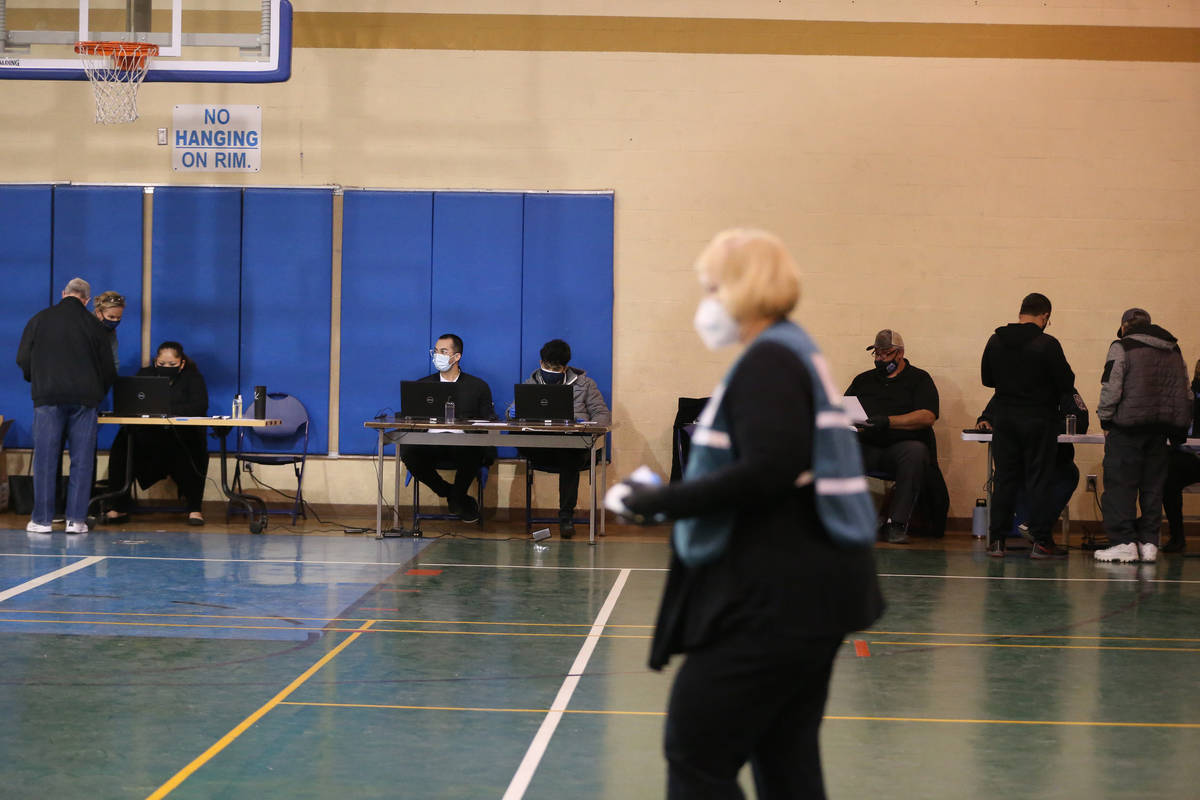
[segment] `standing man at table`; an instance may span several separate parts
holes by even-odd
[[[865,349],[873,352],[874,368],[856,376],[844,394],[858,397],[868,418],[858,431],[866,474],[882,472],[894,477],[895,487],[881,535],[888,543],[907,544],[910,518],[919,501],[926,515],[929,536],[943,536],[948,508],[948,493],[937,462],[936,441],[932,428],[939,414],[939,395],[935,384],[928,372],[912,365],[906,358],[903,338],[895,330],[885,329],[878,332],[873,344]]]
[[[410,445],[401,447],[401,457],[412,476],[447,500],[449,510],[464,522],[472,523],[478,521],[480,512],[477,503],[469,494],[470,485],[477,477],[480,467],[494,459],[494,449],[489,447]],[[419,380],[427,382],[455,382],[456,417],[466,420],[496,420],[491,390],[486,381],[461,370],[460,365],[463,352],[463,340],[455,334],[447,333],[439,337],[430,353],[436,372]],[[438,466],[455,470],[454,483],[449,483],[438,474]]]
[[[1131,308],[1123,313],[1117,339],[1110,345],[1103,373],[1097,416],[1107,433],[1103,461],[1104,492],[1101,498],[1103,523],[1111,547],[1093,552],[1096,561],[1156,562],[1163,509],[1163,489],[1168,467],[1168,443],[1183,444],[1192,415],[1192,400],[1186,367],[1174,335],[1151,322],[1150,314],[1141,308]]]
[[[1034,559],[1066,558],[1066,551],[1054,543],[1051,532],[1057,509],[1053,507],[1051,484],[1056,456],[1060,398],[1073,390],[1074,376],[1057,339],[1045,333],[1052,311],[1050,299],[1039,293],[1031,293],[1022,300],[1017,321],[997,328],[985,347],[981,367],[982,385],[994,389],[993,448],[995,486],[993,494],[987,555],[1003,558],[1007,536],[1012,527],[1018,489],[1023,484],[1030,503],[1029,534],[1033,542],[1029,556]]]
[[[97,409],[116,377],[116,370],[106,328],[85,308],[90,298],[90,285],[81,278],[72,278],[63,290],[61,302],[36,314],[25,326],[16,359],[30,385],[34,408],[33,431],[34,512],[26,530],[32,533],[50,533],[53,516],[56,472],[64,435],[68,441],[71,459],[66,508],[66,533],[87,533],[87,508],[92,485],[97,428]]]

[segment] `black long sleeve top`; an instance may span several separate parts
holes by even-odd
[[[735,517],[729,548],[717,562],[691,569],[673,556],[651,653],[650,666],[660,669],[672,653],[685,652],[740,631],[758,631],[774,639],[790,637],[838,637],[871,624],[884,610],[871,549],[841,549],[830,540],[817,513],[813,486],[797,488],[794,480],[813,463],[814,409],[811,378],[803,362],[785,346],[772,342],[757,342],[750,346],[728,383],[725,400],[735,461],[717,472],[650,490],[638,490],[629,500],[630,508],[640,514],[664,513],[676,519],[733,508]]]

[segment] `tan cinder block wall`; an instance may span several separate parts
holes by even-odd
[[[614,474],[645,464],[666,472],[675,399],[708,394],[735,354],[705,352],[690,328],[698,293],[690,262],[714,231],[735,224],[772,228],[787,240],[804,270],[804,297],[796,316],[821,342],[842,385],[871,362],[864,349],[879,327],[903,332],[911,361],[933,373],[941,394],[938,453],[951,490],[951,516],[967,516],[984,478],[984,448],[958,440],[990,396],[978,380],[979,356],[992,328],[1014,319],[1022,295],[1041,290],[1056,304],[1050,331],[1062,341],[1084,397],[1094,409],[1103,359],[1122,308],[1140,305],[1179,337],[1189,365],[1200,355],[1200,327],[1192,298],[1200,240],[1200,49],[1187,45],[1200,23],[1196,5],[1137,2],[1016,2],[991,10],[965,2],[779,2],[722,0],[654,4],[663,37],[698,17],[866,22],[864,29],[817,28],[817,44],[833,54],[741,52],[778,29],[787,52],[794,30],[715,20],[716,33],[687,52],[654,52],[654,26],[628,16],[646,11],[635,2],[322,2],[297,9],[293,79],[279,86],[146,84],[136,124],[106,128],[91,124],[90,89],[81,83],[6,82],[0,117],[0,178],[6,181],[181,182],[153,132],[169,125],[174,103],[260,103],[264,110],[264,169],[260,174],[187,176],[188,183],[615,191]],[[523,24],[504,14],[597,14],[648,35],[612,45],[594,25],[554,40],[567,49],[542,51],[549,34],[517,49],[451,49],[456,31],[481,26],[519,42]],[[311,463],[306,494],[314,502],[373,503],[375,474],[369,460],[341,459]],[[513,475],[502,470],[493,489],[502,505],[523,501]],[[1076,459],[1083,474],[1099,472],[1100,448],[1080,447]],[[1091,497],[1079,493],[1072,516],[1092,520]],[[538,505],[554,503],[553,483],[538,481]],[[455,12],[460,18],[405,16],[417,12]],[[963,26],[932,30],[918,23],[956,23]]]

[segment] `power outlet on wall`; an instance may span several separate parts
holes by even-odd
[[[1091,493],[1097,493],[1097,475],[1090,474],[1086,476],[1086,492]]]

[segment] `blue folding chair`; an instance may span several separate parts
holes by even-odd
[[[292,508],[274,509],[268,508],[268,514],[291,514],[293,526],[298,517],[306,518],[303,501],[302,486],[308,446],[309,416],[302,403],[295,397],[285,393],[268,393],[266,401],[266,419],[280,419],[280,425],[260,428],[239,427],[235,459],[234,493],[241,492],[242,464],[279,465],[292,464],[296,479],[296,491]],[[232,513],[247,513],[230,502],[227,506],[226,521]]]
[[[413,490],[412,511],[414,532],[419,533],[421,520],[456,520],[460,519],[457,515],[449,513],[429,513],[420,511],[420,481],[414,479],[412,474],[405,469],[405,486],[412,484]],[[480,465],[476,478],[476,500],[479,510],[479,518],[475,524],[482,529],[483,525],[484,508],[483,501],[484,491],[489,474],[489,464]],[[454,464],[437,464],[437,470],[453,470]]]

